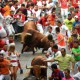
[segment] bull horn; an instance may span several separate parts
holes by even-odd
[[[33,67],[34,66],[29,66],[28,68],[26,65],[26,69],[32,69]]]
[[[23,33],[19,33],[15,34],[15,36],[18,36],[22,34]]]
[[[27,33],[25,34],[27,35],[31,35],[33,34]]]
[[[40,68],[48,68],[45,66],[40,66]]]

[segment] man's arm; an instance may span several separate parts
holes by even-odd
[[[74,71],[75,62],[72,62],[72,71]]]
[[[75,60],[73,56],[71,56],[72,68],[73,73],[74,72]]]
[[[54,59],[50,59],[52,60],[44,60],[44,62],[54,62]]]
[[[80,56],[80,52],[78,53],[73,49],[75,48],[72,48],[72,52],[74,55],[75,56]]]

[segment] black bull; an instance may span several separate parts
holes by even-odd
[[[31,65],[32,66],[27,68],[30,69],[30,72],[28,77],[24,78],[24,80],[30,80],[28,79],[33,80],[47,80],[47,64],[42,60],[45,60],[45,57],[41,56],[37,56],[32,60]],[[34,77],[33,78],[33,76],[34,76]]]
[[[31,30],[27,30],[27,32],[25,32],[30,34],[31,35],[27,35],[27,34],[26,35],[24,39],[24,42],[22,50],[22,52],[26,52],[29,46],[30,49],[31,48],[32,51],[34,51],[34,47],[37,48],[43,48],[43,50],[47,50],[50,46],[50,40],[47,38],[49,37],[47,37],[39,32],[39,31],[34,30],[30,29]],[[42,41],[41,42],[41,40],[42,40]]]

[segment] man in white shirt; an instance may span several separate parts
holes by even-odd
[[[37,0],[37,4],[39,7],[39,8],[43,6],[42,3],[42,1],[41,0]]]
[[[47,0],[46,7],[48,13],[51,13],[53,7],[55,7],[55,5],[52,0]]]
[[[52,35],[53,39],[54,38],[54,34],[53,29],[50,25],[48,28],[48,30],[45,34],[46,36],[51,35]]]
[[[58,49],[58,46],[57,45],[53,45],[52,50],[51,48],[52,51],[51,56],[50,54],[47,60],[53,59],[54,58],[60,55],[61,55],[61,53]],[[55,63],[58,64],[58,62],[56,61],[54,62],[48,62],[48,66],[50,67],[51,65]]]
[[[41,10],[38,8],[38,5],[35,5],[33,11],[32,9],[32,14],[36,17],[34,18],[40,19]]]
[[[66,25],[63,25],[61,21],[59,20],[57,20],[57,25],[60,29],[60,33],[62,33],[65,37],[68,36],[68,29]]]
[[[78,66],[78,71],[74,76],[75,80],[80,80],[80,63]]]
[[[11,11],[14,11],[14,15],[16,13],[19,8],[18,9],[19,4],[18,6],[18,1],[14,1],[12,6],[11,7]]]
[[[67,19],[68,9],[68,0],[58,0],[59,4],[61,8],[61,12],[62,20],[64,20],[66,16]]]

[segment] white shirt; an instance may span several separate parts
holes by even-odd
[[[80,72],[79,72],[72,77],[77,78],[79,78],[79,80],[80,80],[80,76]]]
[[[0,12],[0,26],[3,26],[3,23],[4,17]]]
[[[30,10],[27,10],[27,18],[28,16],[27,20],[31,20],[33,18],[30,18],[32,15]]]
[[[6,25],[12,25],[10,24],[13,20],[13,18],[9,15],[5,17]]]
[[[46,32],[45,36],[46,34],[46,36],[51,35],[53,36],[54,34],[53,30],[50,34],[50,32]]]
[[[40,15],[41,11],[39,8],[36,12],[33,8],[32,13],[36,15],[37,19],[40,19]]]
[[[1,74],[0,76],[0,80],[3,80],[4,79],[4,75]]]
[[[61,53],[60,51],[55,52],[57,53],[52,52],[52,54],[46,59],[49,60],[50,60],[62,54]],[[57,64],[59,62],[56,61],[54,62],[48,62],[48,67],[49,67],[53,64]]]
[[[51,35],[52,35],[52,36],[54,40],[54,35],[55,35],[53,31],[50,33],[51,32],[46,32],[45,36],[46,34],[46,36]]]
[[[16,10],[14,6],[11,6],[11,11],[14,11],[15,13]]]
[[[68,31],[68,27],[65,26],[67,25],[63,25],[60,27],[60,31],[65,37],[66,35],[66,31]]]
[[[62,54],[60,53],[62,52],[58,51],[55,53],[53,53],[55,54],[51,57],[54,58],[58,56]]]
[[[38,1],[37,4],[40,8],[41,7],[43,6],[41,1]]]
[[[55,5],[52,1],[50,4],[48,1],[46,6],[48,7],[52,7],[47,11],[47,14],[50,14],[52,10],[53,7],[55,7]]]
[[[51,46],[48,50],[48,53],[51,55],[49,56],[53,56],[54,52],[53,53]]]
[[[16,45],[15,44],[14,42],[10,43],[9,44],[9,40],[6,40],[6,45],[7,43],[8,47],[12,45]]]
[[[11,52],[11,55],[9,56],[11,61],[15,61],[16,62],[11,62],[12,66],[18,66],[18,61],[17,63],[18,58],[17,55]]]

